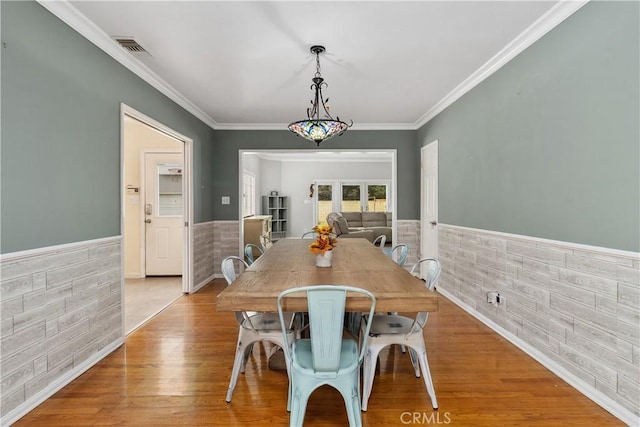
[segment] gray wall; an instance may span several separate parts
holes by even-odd
[[[215,183],[213,193],[216,220],[238,220],[238,149],[288,149],[316,149],[316,145],[297,136],[286,130],[280,131],[228,131],[215,131],[216,154],[214,162]],[[397,211],[398,219],[419,219],[420,209],[419,196],[420,172],[419,157],[416,159],[416,131],[358,131],[350,130],[340,137],[335,137],[320,146],[329,149],[397,149],[398,186],[397,203]],[[222,195],[231,197],[231,205],[220,205],[220,199]]]
[[[418,142],[423,146],[435,139],[439,139],[439,220],[444,223],[632,251],[640,251],[640,239],[639,62],[639,2],[590,2],[571,17],[420,129],[418,133]]]
[[[212,182],[213,130],[118,63],[35,2],[3,2],[1,6],[2,42],[7,44],[1,50],[2,119],[1,176],[1,252],[5,253],[116,235],[120,235],[120,102],[124,103],[194,140],[194,217],[196,222],[213,220],[213,207],[209,192]]]

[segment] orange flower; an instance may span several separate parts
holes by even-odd
[[[313,227],[313,231],[315,231],[318,235],[316,239],[309,247],[313,253],[317,254],[324,253],[333,249],[337,244],[337,239],[333,236],[333,232],[331,227],[327,225],[320,225]]]

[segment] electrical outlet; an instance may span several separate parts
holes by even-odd
[[[221,204],[225,205],[229,205],[230,203],[230,197],[228,196],[222,196],[221,200]]]
[[[487,302],[492,304],[499,303],[499,298],[500,296],[498,292],[496,291],[489,291],[491,292],[487,292],[486,297],[487,295]]]

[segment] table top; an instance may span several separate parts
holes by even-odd
[[[405,312],[438,311],[438,295],[427,289],[423,281],[413,276],[367,240],[355,238],[356,239],[341,239],[333,250],[331,267],[315,267],[315,255],[308,249],[311,239],[280,239],[259,258],[227,288],[217,296],[217,311],[277,311],[276,298],[285,289],[310,285],[326,284],[347,285],[367,289],[376,296],[376,311],[387,312]],[[307,311],[305,294],[288,298],[283,305],[286,311]],[[347,311],[367,311],[369,302],[366,298],[348,295],[346,306]]]

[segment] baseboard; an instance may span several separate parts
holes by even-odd
[[[441,294],[504,338],[524,352],[533,358],[584,395],[625,423],[630,426],[640,426],[640,418],[609,397],[583,381],[541,352],[518,337],[497,324],[460,300],[445,290],[438,287],[437,292]]]
[[[207,284],[211,282],[213,279],[218,278],[218,275],[214,274],[213,274],[194,286],[193,292],[195,293]]]
[[[44,389],[39,392],[5,415],[0,420],[0,426],[9,426],[30,412],[58,391],[81,375],[119,347],[124,344],[124,338],[121,337],[116,340],[107,346],[102,350],[89,359],[85,361],[72,370],[58,378]]]

